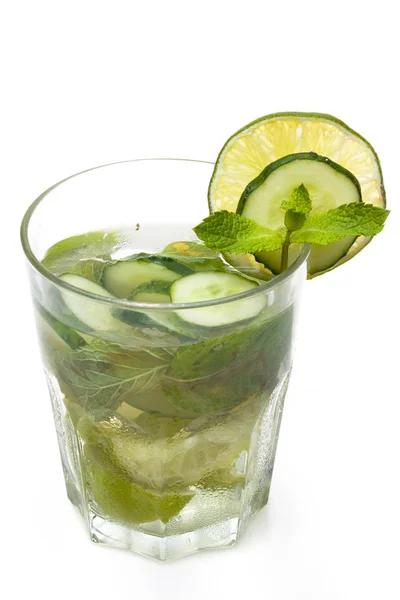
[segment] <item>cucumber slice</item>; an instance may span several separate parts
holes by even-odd
[[[279,229],[284,225],[285,211],[280,208],[283,200],[289,198],[292,191],[301,184],[305,185],[311,195],[313,206],[312,213],[330,210],[342,204],[362,201],[360,184],[351,172],[334,162],[313,152],[288,155],[268,165],[245,189],[239,201],[237,212],[268,228]],[[351,236],[327,246],[314,246],[311,252],[309,262],[309,273],[311,274],[329,269],[342,259],[353,244],[356,238]],[[280,252],[263,252],[256,255],[256,259],[274,273],[279,273]],[[291,250],[289,259],[293,262],[300,252],[300,246],[294,246]]]
[[[309,277],[318,273],[323,272],[335,266],[340,259],[345,256],[354,243],[357,238],[349,236],[326,246],[322,246],[314,244],[311,250],[309,260],[308,269]],[[254,257],[275,275],[279,274],[280,270],[281,256],[281,251],[269,252],[257,253]],[[300,254],[301,248],[300,244],[294,244],[289,247],[289,257],[288,264],[291,265]]]
[[[171,303],[170,294],[170,283],[161,281],[151,281],[142,284],[135,289],[131,295],[130,299],[137,302],[154,303]]]
[[[125,261],[132,261],[143,260],[152,264],[157,264],[163,266],[172,271],[176,272],[178,275],[183,276],[187,275],[196,270],[189,265],[184,264],[175,258],[175,257],[162,254],[148,254],[144,252],[141,252],[125,259]]]
[[[64,350],[69,349],[76,349],[86,344],[86,343],[82,336],[73,329],[52,316],[47,310],[37,303],[36,305],[41,318],[38,319],[39,325],[39,330],[44,332],[53,349],[60,349]]]
[[[179,279],[171,285],[171,298],[173,303],[181,303],[211,300],[228,297],[258,287],[257,283],[246,279],[237,274],[222,272],[199,272]],[[261,293],[253,297],[224,304],[207,307],[177,310],[177,314],[183,319],[193,324],[208,327],[217,327],[251,319],[261,312],[266,304],[266,297]]]
[[[64,302],[69,309],[77,318],[80,321],[94,331],[104,331],[120,329],[122,324],[112,315],[112,307],[90,299],[63,290],[62,297]],[[59,278],[80,289],[105,297],[114,297],[108,291],[98,284],[81,276],[73,274],[65,274]]]
[[[131,310],[117,309],[113,314],[123,322],[136,327],[161,327],[162,330],[170,329],[169,326],[172,316],[172,321],[177,318],[173,313],[167,312],[162,312],[158,309],[153,311],[143,309]],[[171,302],[169,292],[171,285],[168,281],[148,281],[140,285],[134,289],[129,299],[135,302],[149,302],[153,304],[167,304]]]
[[[142,309],[133,310],[117,309],[113,311],[114,316],[125,323],[135,327],[151,328],[155,327],[162,331],[174,332],[188,339],[196,335],[196,333],[190,331],[186,323],[180,319],[174,311],[163,311],[159,309],[150,310]],[[170,303],[171,300],[169,292],[171,283],[160,281],[151,281],[142,284],[135,289],[130,298],[131,300],[139,302],[160,303]]]
[[[57,351],[66,352],[70,351],[71,347],[67,343],[49,324],[39,313],[36,320],[39,335],[39,339],[42,350],[46,356],[52,354]],[[51,363],[50,359],[48,362]]]
[[[105,288],[115,296],[119,298],[129,298],[136,287],[154,280],[171,283],[180,277],[180,274],[170,268],[170,266],[174,261],[169,262],[165,260],[161,265],[158,261],[144,259],[137,254],[136,257],[126,260],[119,261],[109,265],[105,268],[102,282]]]

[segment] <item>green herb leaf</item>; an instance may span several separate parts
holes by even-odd
[[[42,262],[45,267],[57,275],[61,275],[67,272],[80,275],[97,283],[101,281],[102,275],[105,267],[111,259],[111,253],[121,246],[122,241],[118,239],[118,234],[102,232],[93,232],[85,234],[71,237],[61,241],[51,247],[47,252]]]
[[[282,356],[281,349],[285,352],[290,342],[292,325],[292,309],[290,308],[272,319],[255,321],[253,326],[215,338],[179,347],[171,362],[166,374],[168,378],[180,381],[190,381],[206,378],[229,369],[252,353],[262,350],[265,354],[266,360],[270,365],[274,360],[275,355]]]
[[[241,331],[228,334],[216,338],[182,346],[177,351],[175,356],[172,360],[168,372],[168,377],[180,381],[194,380],[207,378],[226,369],[246,355],[248,348],[256,345],[256,341],[259,337],[259,331],[247,328]]]
[[[300,213],[307,216],[310,212],[312,208],[312,202],[308,191],[306,187],[302,184],[295,188],[292,193],[289,199],[282,201],[281,208],[288,211],[290,210],[296,213]]]
[[[160,377],[169,365],[171,355],[161,349],[139,350],[125,349],[113,344],[107,344],[101,340],[68,353],[60,352],[56,353],[57,371],[60,379],[71,387],[80,404],[89,411],[101,408],[117,408],[123,401],[128,401],[137,393],[143,393],[154,389],[159,385]]]
[[[281,230],[276,231],[268,229],[257,224],[256,222],[241,215],[224,210],[212,214],[193,229],[200,239],[205,242],[208,247],[212,249],[234,253],[254,253],[262,251],[271,251],[280,249],[284,243],[285,233]]]
[[[210,414],[223,412],[253,396],[260,394],[268,389],[269,373],[265,363],[262,352],[250,353],[246,359],[238,362],[227,370],[206,378],[184,381],[165,378],[163,382],[163,389],[172,404],[184,410],[199,414]]]
[[[200,414],[209,413],[216,413],[226,410],[250,396],[260,394],[263,390],[272,389],[276,382],[279,370],[289,359],[292,329],[292,309],[290,308],[267,321],[259,321],[252,327],[223,336],[179,348],[163,378],[162,387],[170,403],[187,411]]]
[[[345,205],[341,205],[325,213],[314,214],[309,216],[300,230],[294,232],[291,237],[291,243],[313,243],[321,245],[327,245],[348,236],[355,236],[359,235],[370,236],[378,234],[382,229],[390,211],[368,204],[356,202]]]

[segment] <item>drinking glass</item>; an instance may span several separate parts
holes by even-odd
[[[267,504],[284,401],[291,371],[293,333],[301,287],[306,278],[308,247],[303,248],[298,258],[285,272],[248,291],[221,299],[184,304],[153,304],[101,295],[75,287],[41,263],[48,248],[58,259],[76,261],[90,262],[93,239],[111,261],[142,251],[159,252],[165,245],[179,241],[177,248],[187,248],[195,238],[192,228],[207,215],[207,188],[213,169],[213,163],[174,159],[132,160],[90,169],[59,182],[43,193],[29,208],[23,220],[21,232],[27,263],[41,352],[52,405],[68,498],[82,512],[91,540],[163,560],[183,556],[201,549],[230,546],[237,540],[251,517]],[[253,302],[264,308],[256,317],[225,324],[223,316]],[[190,325],[194,313],[221,316],[221,325],[212,327]],[[101,316],[103,326],[97,327],[89,315]],[[250,267],[243,274],[252,278],[258,273]],[[77,317],[83,312],[89,317],[85,320]],[[182,330],[175,323],[187,323]]]

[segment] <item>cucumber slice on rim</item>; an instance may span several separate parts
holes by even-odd
[[[104,331],[120,329],[122,324],[112,315],[112,307],[68,291],[61,291],[62,297],[65,304],[77,319],[94,331]],[[81,276],[73,274],[65,274],[60,277],[61,280],[65,281],[71,285],[88,292],[107,297],[114,297],[108,291],[98,284]]]
[[[241,195],[250,181],[257,177],[265,166],[289,154],[305,152],[315,152],[334,161],[351,172],[360,182],[363,202],[382,207],[386,205],[382,173],[378,157],[370,143],[340,120],[328,114],[299,112],[282,112],[264,116],[246,125],[230,137],[224,145],[217,159],[208,190],[210,212],[224,209],[235,212]],[[343,248],[344,254],[335,267],[352,258],[370,241],[371,237],[358,236],[347,252]],[[234,266],[242,266],[253,261],[252,255],[231,255],[227,258]],[[257,263],[261,276],[268,278],[269,269],[264,271]],[[326,271],[320,271],[310,274],[311,278]],[[323,264],[329,264],[330,260],[324,260]],[[315,267],[319,264],[315,259]]]
[[[310,254],[308,261],[308,271],[309,277],[315,276],[332,268],[345,256],[357,238],[356,237],[348,236],[336,242],[332,243],[327,246],[313,245]],[[274,276],[280,273],[281,255],[281,251],[275,251],[273,252],[262,252],[255,255],[256,260],[263,264]],[[298,244],[293,244],[289,247],[288,264],[290,265],[296,260],[300,253],[302,247]]]
[[[181,303],[203,301],[218,299],[238,294],[258,287],[257,283],[235,274],[223,272],[198,272],[179,279],[171,285],[171,299],[173,303]],[[223,304],[206,307],[176,310],[177,314],[183,319],[193,324],[205,327],[217,327],[251,319],[260,313],[266,305],[266,297],[261,293],[252,297]]]
[[[329,159],[310,152],[289,155],[271,163],[251,182],[246,187],[238,203],[237,212],[269,228],[278,229],[284,226],[285,211],[281,209],[282,201],[290,197],[291,191],[303,183],[309,192],[313,203],[312,213],[323,212],[344,204],[362,201],[360,184],[351,172]],[[313,246],[309,260],[309,273],[312,274],[329,269],[345,255],[356,239],[353,235],[326,246]],[[278,273],[280,266],[280,251],[276,252],[264,252],[256,254],[256,259],[263,264],[274,273]],[[300,247],[295,245],[290,250],[289,258],[292,263],[300,252]]]
[[[119,261],[109,265],[105,268],[102,282],[105,288],[115,296],[119,298],[129,298],[134,290],[139,286],[154,280],[172,283],[181,276],[175,271],[159,262],[149,261],[142,258],[131,259]]]

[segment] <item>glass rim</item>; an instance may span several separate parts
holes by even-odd
[[[23,217],[20,229],[21,244],[27,259],[33,268],[41,275],[55,285],[60,288],[92,300],[122,308],[154,310],[174,310],[191,309],[215,306],[249,298],[258,294],[273,290],[276,286],[288,280],[307,259],[311,250],[311,245],[305,244],[296,260],[282,273],[277,275],[268,281],[260,281],[259,286],[244,292],[230,296],[204,301],[180,303],[157,303],[135,302],[131,300],[104,296],[81,289],[68,283],[44,267],[31,248],[28,231],[30,221],[37,207],[53,190],[69,180],[89,172],[117,165],[139,162],[174,161],[214,165],[215,163],[211,161],[183,158],[153,157],[155,158],[139,158],[113,162],[89,168],[69,176],[52,185],[44,191],[30,204]]]

